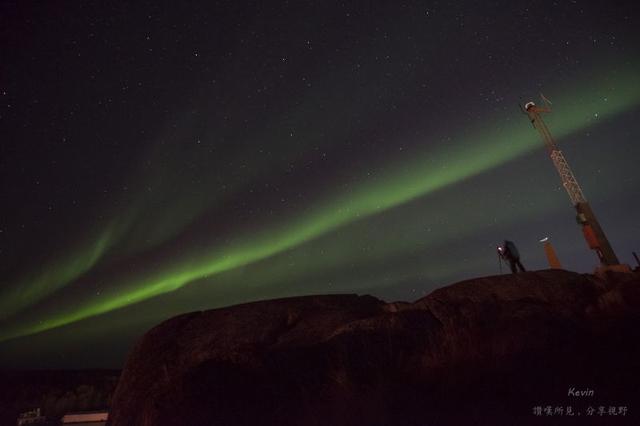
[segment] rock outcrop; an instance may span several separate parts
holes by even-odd
[[[565,271],[542,271],[473,279],[442,288],[413,303],[386,303],[370,296],[342,295],[310,296],[257,302],[174,317],[149,331],[131,351],[113,398],[109,424],[113,426],[130,425],[415,425],[480,424],[540,424],[535,407],[553,407],[557,421],[567,425],[579,418],[565,414],[568,407],[586,417],[588,407],[616,407],[616,420],[640,414],[640,387],[637,383],[640,371],[640,277],[628,274],[611,276],[608,281]],[[570,388],[594,391],[592,396],[571,396]]]

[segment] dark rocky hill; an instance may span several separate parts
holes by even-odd
[[[112,402],[110,425],[395,425],[520,424],[634,424],[640,415],[640,277],[636,275],[611,275],[607,281],[565,271],[544,271],[473,279],[442,288],[413,303],[386,303],[370,296],[342,295],[313,296],[264,301],[178,316],[151,329],[131,351]]]

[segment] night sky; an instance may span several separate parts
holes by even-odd
[[[598,258],[586,247],[572,207],[540,139],[517,103],[538,99],[541,92],[553,102],[554,111],[545,117],[621,261],[635,265],[631,252],[640,250],[640,125],[640,15],[634,2],[534,1],[470,2],[182,2],[4,1],[0,13],[0,367],[53,368],[120,367],[134,340],[150,327],[177,314],[267,298],[323,293],[372,294],[385,300],[415,300],[444,285],[464,279],[500,273],[495,246],[506,238],[516,241],[527,269],[547,268],[540,238],[549,236],[565,269],[592,273]]]

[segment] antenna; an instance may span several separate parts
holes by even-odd
[[[540,96],[544,103],[550,106],[551,104],[552,106],[552,102],[541,93],[540,92]]]

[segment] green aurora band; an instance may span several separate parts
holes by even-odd
[[[524,117],[516,116],[509,120],[501,120],[490,116],[479,125],[451,138],[452,142],[447,148],[415,154],[399,160],[376,175],[344,187],[341,191],[316,202],[313,207],[284,224],[274,224],[257,233],[237,239],[224,248],[213,247],[176,264],[164,266],[142,276],[128,277],[116,286],[110,287],[98,298],[92,298],[41,320],[24,321],[0,332],[0,341],[41,332],[105,313],[179,289],[192,282],[259,261],[284,252],[356,221],[398,206],[489,170],[534,150],[542,148],[538,136]],[[556,105],[562,105],[548,120],[552,132],[556,138],[561,138],[636,107],[640,102],[640,88],[634,68],[615,75],[615,80],[604,78],[587,81],[565,90],[565,95],[554,98]],[[109,232],[97,239],[94,250],[87,251],[83,260],[60,269],[59,276],[36,280],[30,288],[28,297],[21,302],[20,308],[44,297],[60,286],[45,289],[49,284],[69,282],[92,267],[108,244]]]
[[[43,268],[44,272],[34,276],[26,278],[0,293],[0,300],[2,300],[2,309],[1,318],[6,318],[26,307],[34,304],[43,299],[68,283],[72,282],[86,272],[92,269],[114,243],[114,228],[110,226],[93,240],[91,244],[84,244],[63,259],[58,259]]]

